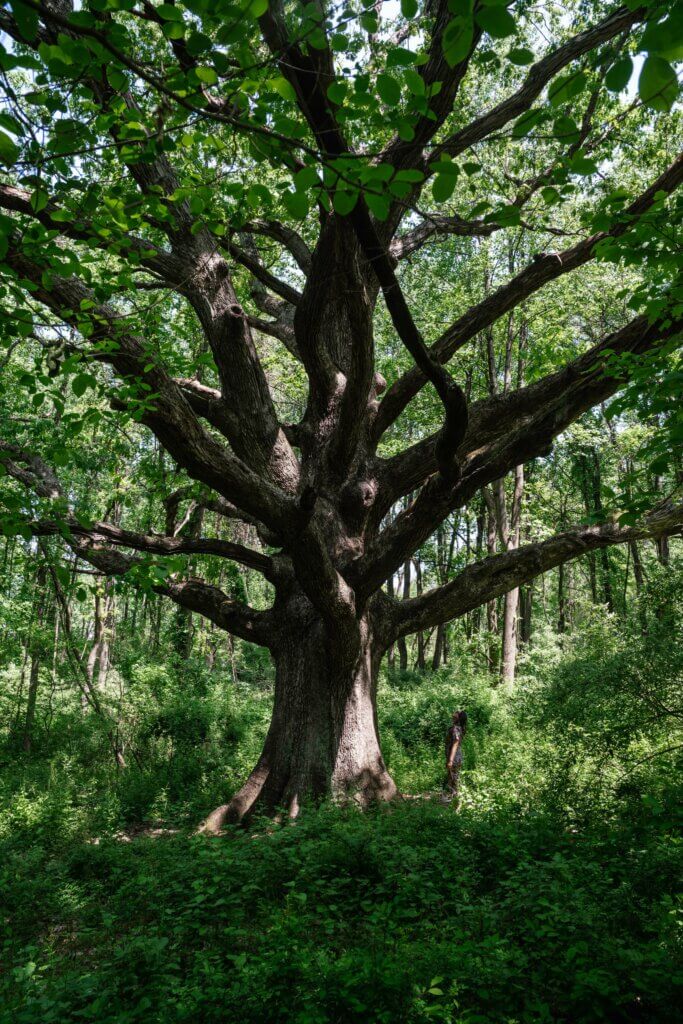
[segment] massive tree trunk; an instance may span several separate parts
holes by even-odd
[[[397,795],[397,789],[385,765],[380,748],[376,708],[378,669],[384,650],[375,637],[369,619],[359,622],[359,652],[351,663],[342,647],[337,646],[320,621],[293,629],[288,624],[273,650],[276,672],[272,718],[261,756],[247,781],[230,802],[216,809],[204,823],[204,831],[215,831],[225,823],[241,821],[259,810],[268,813],[280,810],[295,818],[303,802],[331,796],[365,805],[376,800],[389,800]]]

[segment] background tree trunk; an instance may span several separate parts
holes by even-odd
[[[46,569],[42,562],[37,569],[35,585],[36,603],[35,617],[30,642],[30,668],[26,710],[23,729],[22,744],[24,751],[30,752],[33,741],[33,732],[39,683],[39,678],[43,649],[43,643],[42,630],[46,613],[47,594],[46,589]]]
[[[400,637],[397,641],[396,646],[399,653],[399,669],[406,672],[408,668],[408,651],[406,637]],[[411,580],[411,568],[412,562],[410,558],[404,563],[403,570],[403,581],[402,594],[403,600],[408,600],[410,596]]]
[[[517,624],[519,599],[519,588],[515,587],[506,594],[504,600],[504,613],[501,666],[501,680],[505,683],[513,683],[515,678],[518,638]],[[509,552],[519,549],[521,521],[521,507],[524,485],[524,467],[520,465],[515,468],[511,515],[509,525],[506,531],[505,546]],[[504,489],[501,488],[501,500],[505,498]]]
[[[423,630],[419,630],[416,635],[417,647],[416,669],[422,673],[426,668],[426,651],[427,639]],[[416,592],[418,596],[422,594],[423,590],[422,579],[422,569],[419,557],[414,559],[416,583]]]

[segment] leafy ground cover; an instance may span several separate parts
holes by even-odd
[[[417,1021],[480,1022],[670,1021],[680,992],[678,889],[683,861],[680,834],[680,787],[675,781],[676,751],[652,757],[658,746],[636,730],[632,680],[646,667],[674,676],[678,669],[671,651],[648,663],[657,635],[637,646],[602,625],[563,653],[537,650],[535,658],[547,666],[543,683],[532,660],[513,694],[494,689],[461,664],[425,678],[409,673],[384,681],[382,732],[392,770],[406,792],[436,792],[441,788],[443,724],[452,705],[465,703],[471,712],[460,810],[435,799],[407,801],[366,814],[327,805],[305,812],[293,826],[262,821],[215,839],[192,835],[192,827],[217,791],[220,776],[238,776],[266,727],[268,691],[237,687],[225,700],[186,697],[162,713],[175,748],[157,746],[155,764],[116,775],[97,761],[95,739],[70,758],[45,751],[30,762],[4,755],[0,874],[2,889],[2,1022],[36,1022],[237,1021],[309,1024]],[[136,819],[179,829],[174,833],[122,841],[121,828],[134,835]],[[567,698],[567,680],[583,679],[585,702],[575,707]],[[610,697],[609,729],[600,723]],[[602,704],[590,696],[596,686],[605,697]]]

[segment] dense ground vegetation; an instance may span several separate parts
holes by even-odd
[[[328,806],[306,811],[293,826],[264,821],[215,839],[192,835],[197,820],[228,785],[236,785],[266,732],[272,693],[266,677],[244,652],[228,687],[197,657],[179,665],[166,634],[154,659],[136,636],[119,636],[125,699],[118,710],[130,765],[118,770],[98,716],[84,714],[72,689],[44,687],[39,698],[33,748],[27,755],[11,725],[17,709],[10,668],[2,682],[2,808],[0,822],[2,908],[2,1022],[254,1021],[331,1022],[669,1021],[681,988],[678,888],[682,866],[680,840],[680,685],[683,668],[680,576],[654,571],[646,593],[624,620],[588,606],[577,611],[582,627],[560,644],[553,628],[540,627],[535,644],[523,653],[515,689],[495,687],[474,654],[456,656],[439,672],[391,671],[383,677],[380,730],[390,768],[407,794],[427,796],[368,813]],[[443,733],[451,708],[465,704],[470,712],[461,809],[441,802]]]

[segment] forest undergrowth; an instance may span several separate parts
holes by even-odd
[[[683,656],[669,587],[650,603],[646,632],[637,609],[627,628],[595,614],[571,639],[539,633],[513,690],[494,686],[466,654],[436,673],[394,672],[383,677],[380,728],[390,769],[405,794],[434,793],[435,800],[403,801],[365,813],[328,805],[305,810],[293,826],[261,821],[213,840],[193,834],[200,817],[242,779],[260,749],[272,698],[265,676],[227,685],[196,663],[175,670],[140,660],[132,666],[130,765],[117,772],[97,720],[66,701],[54,708],[31,755],[22,755],[4,732],[0,830],[2,961],[0,1019],[4,1022],[296,1022],[300,1024],[387,1022],[669,1022],[680,993],[680,782],[681,755],[671,715],[656,714],[680,685]],[[444,733],[452,708],[462,706],[470,711],[460,807],[441,802]]]

